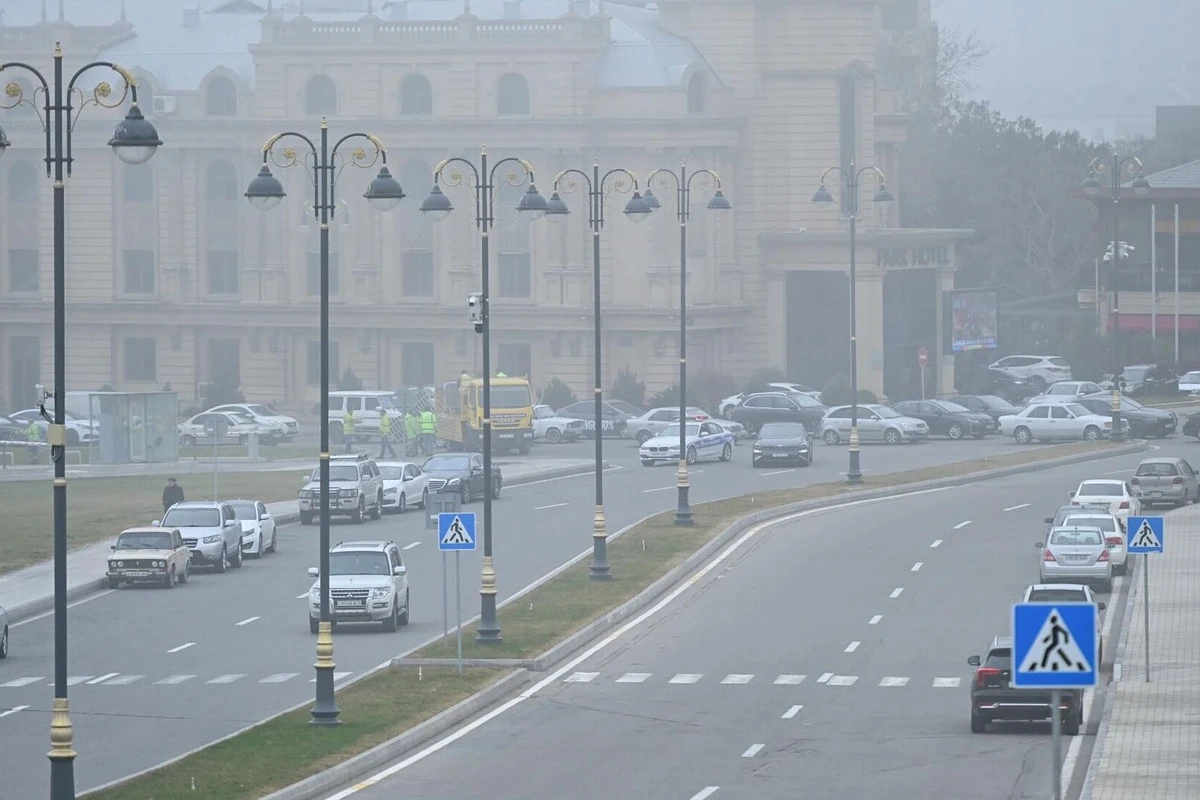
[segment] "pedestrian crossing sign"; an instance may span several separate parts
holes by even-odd
[[[476,547],[476,515],[472,512],[447,512],[438,514],[439,546],[439,551],[474,551]]]
[[[1127,552],[1133,554],[1164,553],[1165,537],[1165,525],[1164,518],[1160,516],[1154,517],[1144,516],[1140,517],[1130,516],[1127,521],[1126,534]]]
[[[1011,684],[1017,688],[1067,689],[1092,687],[1098,684],[1099,652],[1097,606],[1091,603],[1061,602],[1057,603],[1014,603],[1012,615],[1012,653]]]

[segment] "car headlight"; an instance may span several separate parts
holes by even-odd
[[[301,498],[310,498],[312,495],[312,491],[305,489],[299,491],[298,496]]]
[[[123,568],[125,566],[124,565],[123,561],[118,561],[114,562],[109,562],[115,565],[115,567],[119,568]]]
[[[373,588],[371,595],[373,599],[385,599],[390,596],[392,591],[390,587]]]
[[[344,489],[339,491],[339,495],[344,498],[351,498],[357,496],[357,490],[353,489]]]
[[[753,448],[752,452],[756,454],[758,454],[762,452],[761,447],[758,445],[754,445]]]
[[[161,568],[166,567],[166,562],[161,560],[155,562],[155,566]]]
[[[451,485],[449,486],[457,485],[461,483],[461,478],[456,478],[449,479],[446,485]]]
[[[386,488],[384,491],[385,496],[388,495],[397,495],[397,489],[393,487],[394,488]]]
[[[309,597],[315,602],[319,602],[320,594],[319,585],[315,585],[310,588]]]
[[[223,534],[213,534],[215,535],[205,536],[202,541],[206,544],[212,544],[220,542],[223,538]]]

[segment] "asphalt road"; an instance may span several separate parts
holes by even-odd
[[[305,570],[316,563],[316,528],[281,527],[279,552],[222,575],[196,574],[188,585],[171,590],[137,588],[103,592],[74,604],[70,612],[70,673],[78,787],[81,791],[154,765],[310,698],[314,641],[307,628],[306,594],[311,582]],[[585,475],[507,488],[495,507],[495,552],[502,600],[590,546],[594,479]],[[334,637],[338,679],[360,674],[441,633],[440,557],[419,512],[356,526],[335,519],[332,539],[390,538],[402,544],[410,573],[414,621],[400,632],[388,635],[373,627],[341,626]],[[12,655],[0,665],[0,711],[26,706],[0,718],[0,749],[7,763],[45,764],[53,677],[52,618],[45,616],[18,625],[12,632]],[[692,471],[692,502],[834,479],[845,470],[845,447],[818,447],[816,465],[809,469],[751,470],[748,444],[739,444],[733,463],[700,463]],[[607,516],[612,531],[675,505],[675,468],[639,466],[634,443],[606,441],[605,459],[615,466],[606,475]],[[1012,440],[939,441],[913,446],[863,448],[863,467],[868,473],[891,471],[1014,451]],[[6,772],[4,789],[15,797],[39,797],[47,794],[48,768]],[[479,554],[463,554],[464,612],[475,614]],[[845,597],[845,586],[833,585],[823,600]],[[802,567],[796,574],[809,582],[822,576]],[[571,456],[581,444],[546,449]],[[828,543],[845,543],[846,531],[839,531]],[[956,666],[969,653],[956,652]],[[809,553],[797,565],[813,560]]]
[[[871,800],[1043,798],[1050,794],[1048,724],[993,726],[985,736],[969,733],[969,656],[983,651],[993,635],[1007,633],[1010,606],[1038,576],[1035,543],[1046,530],[1042,518],[1059,506],[1079,480],[1135,466],[1140,455],[1024,475],[813,514],[765,529],[680,593],[674,602],[595,654],[564,666],[509,709],[450,734],[452,741],[410,754],[373,786],[336,793],[329,800],[461,800],[486,795],[494,800],[608,800],[641,796],[665,800],[791,800],[801,797]]]

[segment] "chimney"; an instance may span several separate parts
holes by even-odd
[[[583,18],[587,18],[591,16],[591,0],[571,0],[570,8],[573,13]]]
[[[403,21],[408,19],[408,0],[395,0],[387,4],[387,19],[394,21]]]
[[[187,8],[183,9],[183,27],[188,28],[195,28],[200,26],[201,18],[201,8],[198,6],[194,8]]]
[[[505,19],[521,19],[521,0],[504,0],[503,15]]]

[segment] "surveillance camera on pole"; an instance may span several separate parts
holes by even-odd
[[[483,331],[484,318],[485,314],[483,295],[480,293],[473,293],[468,296],[467,303],[469,320],[473,325],[476,333],[480,335]]]

